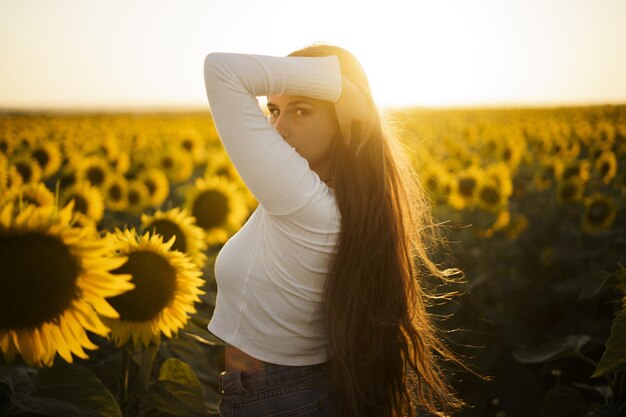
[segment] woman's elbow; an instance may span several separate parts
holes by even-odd
[[[205,56],[204,63],[204,76],[205,80],[208,80],[215,75],[218,70],[219,64],[219,58],[218,53],[213,52]]]

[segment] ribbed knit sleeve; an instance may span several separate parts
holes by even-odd
[[[278,215],[290,214],[304,206],[326,187],[317,174],[311,170],[306,159],[299,155],[296,150],[283,139],[270,123],[258,105],[257,96],[280,95],[297,95],[335,102],[340,97],[342,81],[339,63],[337,56],[319,57],[280,57],[261,55],[214,52],[207,55],[204,64],[205,87],[213,119],[222,143],[232,162],[248,188],[268,213]]]

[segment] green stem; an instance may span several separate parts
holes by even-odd
[[[592,365],[594,369],[597,369],[598,363],[596,362],[592,359],[583,354],[583,353],[579,352],[578,356],[581,360],[582,359]],[[608,382],[611,388],[613,394],[614,396],[615,390],[615,381],[611,379],[608,375],[603,375],[603,376]]]
[[[120,387],[120,407],[122,411],[123,415],[126,415],[127,402],[128,402],[127,396],[129,376],[130,355],[126,346],[122,347],[122,367]]]

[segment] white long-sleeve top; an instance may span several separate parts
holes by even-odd
[[[340,97],[342,82],[338,57],[278,57],[262,55],[223,53],[209,53],[204,62],[205,86],[213,119],[226,152],[246,185],[260,204],[240,230],[227,241],[218,254],[215,264],[217,295],[215,310],[207,329],[215,336],[256,358],[267,362],[289,366],[310,365],[325,362],[331,357],[321,304],[324,286],[340,232],[341,218],[333,189],[329,188],[309,166],[308,161],[283,139],[270,123],[258,105],[257,96],[280,95],[300,95],[334,102]]]

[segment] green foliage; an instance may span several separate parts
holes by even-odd
[[[539,363],[564,357],[573,356],[580,356],[580,349],[592,339],[586,335],[573,335],[562,338],[552,340],[544,344],[527,351],[516,352],[512,352],[515,359],[522,363]]]
[[[613,323],[611,330],[611,334],[606,343],[606,350],[596,370],[592,376],[596,377],[614,373],[626,371],[626,307],[620,311],[620,312]]]
[[[203,394],[200,382],[189,365],[178,359],[174,358],[168,358],[162,365],[160,370],[158,379],[150,384],[145,401],[147,406],[169,415],[182,416],[199,416],[206,415],[204,408]],[[150,409],[145,412],[149,413]]]
[[[53,367],[41,369],[37,371],[23,366],[17,366],[7,369],[2,378],[2,383],[11,390],[10,397],[11,405],[4,411],[2,415],[22,415],[26,413],[39,415],[76,417],[87,416],[121,417],[122,413],[114,397],[94,374],[87,369],[79,366],[72,366],[58,360]]]
[[[452,382],[471,406],[458,417],[528,417],[623,416],[626,412],[626,314],[624,309],[626,284],[626,105],[579,108],[429,111],[424,109],[395,114],[404,131],[403,138],[433,197],[435,219],[447,224],[452,253],[437,250],[433,257],[445,264],[463,269],[469,282],[457,289],[465,294],[452,302],[432,306],[432,312],[447,319],[440,324],[450,330],[449,340],[480,371],[495,378],[492,383],[451,374]],[[18,361],[0,366],[0,415],[64,415],[141,416],[218,415],[217,376],[223,368],[223,343],[205,331],[214,307],[216,288],[213,274],[215,255],[220,248],[217,244],[209,250],[204,276],[207,282],[201,305],[179,335],[149,348],[116,348],[106,340],[89,335],[100,348],[89,353],[89,359],[66,365],[59,357],[51,369],[33,369]],[[207,167],[235,179],[228,166],[210,167],[211,158],[221,152],[218,136],[205,114],[173,116],[6,116],[0,120],[8,128],[0,130],[0,140],[8,157],[40,140],[81,147],[80,152],[104,154],[113,162],[118,153],[132,157],[125,177],[131,181],[151,162],[141,154],[169,152],[171,142],[182,145],[189,131],[194,153],[185,154],[196,162],[187,181],[203,176]],[[139,226],[137,213],[108,210],[98,229]],[[172,180],[167,205],[182,206],[185,181]],[[61,169],[45,183],[53,191],[55,181],[72,179]],[[601,155],[607,161],[604,167],[597,165]]]

